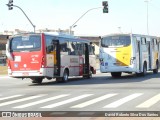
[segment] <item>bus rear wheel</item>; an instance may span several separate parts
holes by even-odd
[[[92,71],[90,71],[89,74],[85,75],[83,75],[83,78],[87,78],[88,79],[92,78]]]
[[[36,83],[41,84],[43,79],[41,78],[32,78],[32,83]]]
[[[68,80],[69,74],[68,70],[64,70],[64,71],[62,79],[63,82],[67,82]]]
[[[57,82],[68,82],[69,72],[67,69],[65,69],[63,75],[63,77],[57,78],[56,79]]]
[[[153,69],[153,73],[155,74],[159,73],[158,72],[159,65],[157,60],[156,65],[156,69]]]
[[[111,72],[112,77],[115,78],[121,77],[122,72]]]

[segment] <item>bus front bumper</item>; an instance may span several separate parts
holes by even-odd
[[[100,66],[100,70],[102,73],[113,72],[136,72],[136,69],[131,66],[121,66],[115,67],[117,66],[113,67]]]

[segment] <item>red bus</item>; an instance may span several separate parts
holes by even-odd
[[[94,46],[91,45],[89,40],[85,40],[61,34],[57,34],[57,35],[49,33],[24,33],[26,34],[21,34],[12,36],[8,41],[7,45],[6,46],[6,54],[8,58],[8,74],[10,77],[21,78],[29,78],[31,79],[33,83],[41,83],[44,78],[46,78],[49,80],[56,77],[56,81],[60,81],[67,82],[69,76],[81,76],[89,78],[94,74],[96,73],[96,60],[94,52]]]

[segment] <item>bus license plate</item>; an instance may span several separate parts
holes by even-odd
[[[28,73],[23,73],[22,72],[23,76],[28,76],[30,74]]]

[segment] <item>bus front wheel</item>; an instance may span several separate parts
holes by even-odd
[[[111,72],[112,77],[115,78],[121,77],[122,72]]]
[[[148,64],[144,63],[143,68],[143,72],[141,73],[143,77],[144,76],[147,74],[147,65]]]

